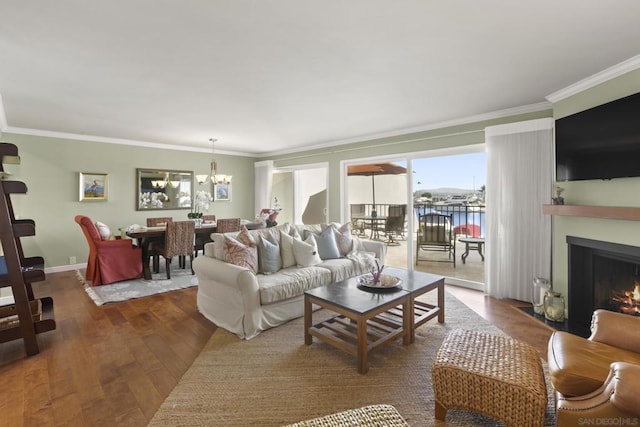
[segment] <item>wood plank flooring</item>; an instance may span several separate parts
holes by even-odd
[[[36,296],[53,296],[57,330],[39,335],[40,354],[30,357],[25,356],[22,339],[0,345],[0,426],[145,426],[217,328],[198,313],[196,307],[196,287],[126,302],[97,307],[88,297],[72,271],[47,275],[47,281],[33,284]],[[535,346],[544,357],[551,329],[515,308],[524,303],[490,298],[480,292],[448,286],[448,291],[505,332]]]

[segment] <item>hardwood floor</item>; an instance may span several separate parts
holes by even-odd
[[[48,274],[46,281],[34,284],[35,296],[52,296],[54,301],[57,330],[39,335],[40,354],[30,357],[25,356],[22,339],[0,345],[0,426],[145,426],[198,354],[216,328],[196,311],[196,287],[151,297],[98,307],[88,297],[72,272]],[[477,291],[448,286],[447,290],[509,335],[534,345],[545,357],[547,341],[552,331],[545,325],[514,308],[524,303],[490,298]]]

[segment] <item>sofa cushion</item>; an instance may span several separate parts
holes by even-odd
[[[206,251],[207,256],[211,256],[222,261],[227,261],[224,252],[224,244],[225,246],[224,236],[236,238],[240,232],[232,232],[228,233],[212,233],[210,237],[213,243],[213,250],[210,249],[208,253]],[[287,233],[291,232],[289,223],[285,223],[272,228],[248,230],[249,235],[253,237],[256,242],[258,238],[263,235],[273,237],[272,241],[280,242],[280,232],[281,230]]]
[[[310,235],[315,240],[318,250],[319,255],[322,260],[340,258],[340,252],[336,240],[335,234],[332,228],[326,228],[323,232],[319,234],[313,233],[308,230],[305,230],[305,239],[308,239]]]
[[[550,375],[553,386],[557,391],[566,396],[582,396],[596,390],[603,384],[609,373],[611,362],[624,362],[640,364],[640,354],[583,338],[566,332],[554,332],[549,341],[548,362]]]
[[[313,237],[309,235],[309,238],[304,241],[294,238],[293,243],[294,257],[295,255],[296,262],[299,267],[307,267],[319,264],[323,261],[322,260],[319,255],[316,243]]]
[[[354,248],[354,238],[351,232],[351,223],[346,223],[341,226],[337,224],[332,223],[332,224],[323,225],[323,229],[328,228],[333,229],[335,236],[337,245],[341,256],[345,256],[351,252]]]
[[[282,268],[286,268],[291,267],[296,265],[296,262],[293,247],[293,243],[294,237],[285,232],[280,231],[280,250],[281,254]]]
[[[332,273],[327,269],[315,266],[309,267],[294,267],[283,269],[271,275],[257,275],[259,287],[260,297],[260,301],[262,305],[270,304],[303,295],[304,291],[332,283]]]
[[[341,258],[335,259],[325,260],[317,266],[325,268],[331,271],[332,278],[332,282],[338,282],[360,275],[364,274],[369,272],[368,264],[360,261],[354,258]]]
[[[101,240],[111,240],[113,239],[113,235],[109,227],[105,224],[101,222],[97,221],[95,225],[100,235]]]
[[[259,268],[258,272],[264,274],[269,274],[277,272],[282,266],[280,251],[280,246],[277,241],[274,241],[271,235],[266,236],[262,235],[258,237],[257,245],[258,251],[258,262]]]
[[[290,230],[290,223],[285,223],[272,227],[265,228],[249,231],[256,240],[261,236],[269,237],[270,241],[280,243],[280,234],[281,232],[289,234]]]
[[[254,273],[258,273],[258,261],[257,244],[253,237],[249,233],[245,226],[237,235],[237,238],[226,235],[224,235],[224,239],[225,243],[224,248],[224,256],[226,261],[239,266],[248,268]]]

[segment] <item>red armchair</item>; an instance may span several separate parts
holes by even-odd
[[[89,254],[86,271],[86,279],[90,281],[93,286],[97,286],[130,279],[139,278],[142,276],[142,257],[141,248],[133,246],[133,241],[128,239],[114,240],[102,240],[97,228],[92,220],[88,217],[81,215],[77,215],[74,220],[80,225],[89,245]]]

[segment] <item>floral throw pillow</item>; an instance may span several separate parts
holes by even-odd
[[[353,249],[354,243],[354,239],[351,233],[351,226],[350,221],[341,226],[337,224],[323,224],[323,230],[326,230],[326,228],[332,228],[334,232],[337,245],[341,256],[343,257],[348,255]]]
[[[238,234],[237,238],[230,237],[225,235],[224,249],[227,261],[235,265],[247,268],[253,272],[254,274],[258,272],[258,259],[257,246],[255,241],[244,226],[242,231]]]
[[[99,221],[95,223],[95,224],[102,240],[111,240],[113,237],[112,233],[110,229],[107,225]]]

